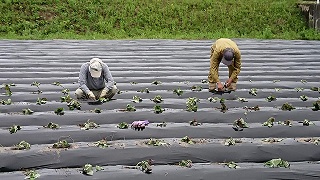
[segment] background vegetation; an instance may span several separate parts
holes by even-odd
[[[148,39],[152,38],[171,39],[210,39],[222,37],[238,38],[287,39],[307,39],[320,40],[320,33],[315,30],[308,28],[305,19],[297,5],[297,0],[0,0],[0,39],[7,39],[125,39]]]

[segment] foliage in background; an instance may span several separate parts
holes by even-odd
[[[149,39],[209,39],[222,37],[239,38],[284,39],[320,39],[320,33],[307,27],[307,22],[297,5],[298,0],[283,0],[279,1],[269,0],[241,0],[237,1],[231,0],[182,0],[160,1],[138,0],[129,1],[123,0],[104,1],[100,0],[84,0],[80,1],[70,0],[26,0],[22,1],[8,0],[3,0],[0,4],[0,38],[19,39]]]

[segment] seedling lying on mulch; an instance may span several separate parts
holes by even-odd
[[[320,94],[320,87],[311,87],[310,89],[313,91],[318,91]]]
[[[136,121],[132,122],[131,127],[132,129],[140,131],[141,129],[141,131],[145,129],[145,128],[149,123],[149,121],[147,120],[139,120],[141,121]]]
[[[268,126],[270,128],[274,125],[275,119],[274,117],[270,117],[267,121],[262,124],[262,126]]]
[[[111,144],[107,143],[107,140],[103,139],[102,140],[95,142],[94,145],[98,147],[103,149],[109,146]]]
[[[249,94],[254,95],[252,96],[257,96],[257,89],[256,88],[252,88],[251,90],[250,88]]]
[[[156,127],[166,127],[167,125],[167,123],[165,122],[160,123],[156,124]]]
[[[0,102],[0,104],[5,105],[11,105],[12,104],[12,100],[11,99],[3,100],[3,98]]]
[[[242,143],[242,141],[238,139],[234,139],[231,137],[227,139],[226,139],[224,143],[225,146],[229,146],[234,145],[237,143]]]
[[[51,84],[53,85],[59,86],[63,88],[65,87],[58,81],[56,81]]]
[[[312,109],[313,111],[317,111],[320,110],[320,101],[317,101],[313,103],[313,107],[314,106]]]
[[[264,142],[271,143],[275,143],[280,142],[284,139],[278,138],[265,138],[261,140]]]
[[[128,129],[129,125],[127,124],[129,123],[123,122],[120,123],[116,126],[120,129]]]
[[[49,122],[48,125],[42,127],[53,129],[58,129],[61,127],[57,124],[52,122]]]
[[[164,111],[166,110],[160,107],[162,106],[158,105],[155,105],[154,108],[154,113],[159,114],[163,112]]]
[[[182,91],[179,87],[178,89],[174,89],[173,92],[173,93],[179,95],[177,96],[181,96],[183,93],[183,89]]]
[[[238,97],[238,99],[237,97],[238,101],[243,102],[248,102],[248,100],[247,99]]]
[[[243,118],[238,118],[240,119],[235,120],[233,124],[233,127],[232,128],[236,131],[243,131],[244,128],[249,128],[248,124],[247,123]]]
[[[145,93],[149,93],[150,92],[148,88],[144,88],[146,89],[138,90],[137,92]]]
[[[303,121],[298,123],[302,123],[303,125],[304,126],[315,125],[313,122],[307,119],[306,119]]]
[[[294,107],[290,104],[286,102],[287,103],[285,103],[282,105],[281,109],[285,111],[286,110],[290,111],[296,108]]]
[[[190,140],[192,139],[187,136],[184,137],[181,139],[181,142],[184,142],[190,144],[194,144],[196,143],[192,140]]]
[[[221,106],[222,107],[216,109],[220,109],[221,112],[225,113],[228,109],[224,102],[225,101],[221,101],[222,100],[224,99],[220,99],[220,102]]]
[[[192,91],[202,91],[203,88],[201,87],[203,86],[199,86],[193,85],[191,88]]]
[[[158,85],[163,83],[160,81],[155,80],[156,81],[154,81],[150,84]]]
[[[76,109],[81,110],[81,106],[80,102],[74,99],[72,99],[67,105],[69,108],[69,110],[73,110]]]
[[[27,142],[25,141],[21,141],[21,142],[15,145],[12,149],[15,150],[24,150],[32,148],[31,147],[31,145]]]
[[[139,84],[137,82],[130,82],[131,85]]]
[[[235,169],[239,167],[234,161],[230,161],[232,162],[224,163],[222,164],[224,165],[231,169]]]
[[[38,105],[46,104],[47,102],[47,98],[39,98],[39,96],[36,102],[37,106]]]
[[[16,86],[15,85],[14,83],[8,84],[2,83],[4,84],[2,84],[6,92],[5,91],[5,95],[10,96],[12,95],[12,92],[10,87],[12,86]]]
[[[111,100],[108,98],[100,97],[98,100],[99,102],[104,103],[109,102]]]
[[[201,102],[200,101],[198,98],[194,97],[189,97],[186,102],[187,109],[186,110],[190,112],[192,111],[196,112],[198,107],[197,106],[197,102]]]
[[[152,167],[151,169],[152,161],[153,160],[146,160],[138,162],[136,166],[137,168],[138,169],[139,169],[143,172],[148,174],[152,173]]]
[[[201,83],[208,83],[208,81],[204,79],[203,80],[202,78]]]
[[[303,101],[307,101],[308,99],[309,98],[305,95],[301,95],[303,96],[300,96],[300,99]]]
[[[97,113],[101,113],[103,111],[99,108],[94,108],[96,109],[92,110],[93,112]]]
[[[93,129],[96,128],[101,127],[99,125],[89,119],[88,118],[87,122],[83,123],[84,124],[79,124],[80,128],[80,129],[85,130]]]
[[[257,111],[260,110],[260,109],[258,105],[257,105],[253,107],[251,107],[245,106],[244,109],[248,111],[249,110]]]
[[[132,112],[136,111],[136,110],[135,106],[130,105],[132,104],[127,104],[126,109],[121,110],[123,111]]]
[[[28,170],[24,172],[25,177],[26,175],[25,179],[35,180],[36,179],[40,177],[40,174],[38,173],[34,170]]]
[[[291,127],[292,125],[292,121],[290,120],[286,120],[282,121],[279,121],[278,124],[287,126]]]
[[[35,94],[39,94],[42,93],[42,92],[39,87],[40,85],[40,83],[35,81],[36,82],[32,82],[31,85],[32,86],[36,86],[38,88],[36,92],[32,92]]]
[[[183,160],[178,163],[179,166],[184,167],[191,168],[192,166],[193,165],[191,160]]]
[[[137,96],[133,96],[132,101],[132,102],[137,103],[139,103],[143,101],[141,97]]]
[[[202,124],[196,121],[198,120],[195,119],[191,121],[189,121],[190,126],[200,126]]]
[[[14,125],[10,127],[9,130],[10,134],[16,133],[18,130],[21,130],[21,127],[18,125]]]
[[[152,138],[151,137],[148,141],[144,142],[146,145],[159,146],[165,146],[169,144],[167,143],[163,140],[156,139]]]
[[[156,95],[153,99],[149,99],[152,101],[156,103],[161,103],[163,100],[161,95]]]
[[[265,99],[269,102],[278,100],[277,99],[276,97],[272,95],[273,96],[269,96]]]
[[[301,92],[305,89],[303,88],[299,88],[297,87],[293,89],[297,92]]]
[[[65,111],[64,113],[64,108],[62,107],[57,108],[54,112],[56,114],[62,116],[60,115],[64,115]]]
[[[84,175],[93,176],[94,170],[93,166],[90,164],[85,164],[82,169],[82,172]],[[101,171],[104,169],[100,166],[96,165],[95,168],[96,172]]]
[[[272,159],[264,163],[265,166],[272,168],[277,168],[281,167],[288,168],[290,167],[290,163],[289,165],[288,161],[283,160],[280,158],[276,159]]]
[[[71,102],[72,99],[70,95],[69,94],[65,96],[61,96],[60,98],[61,102],[67,102],[67,103]]]
[[[69,148],[72,146],[66,141],[68,140],[59,140],[58,142],[54,143],[52,147],[56,149],[65,148]]]
[[[211,102],[215,103],[220,100],[218,97],[210,97],[209,96],[208,101]]]
[[[280,80],[273,80],[273,83],[280,82]]]
[[[315,145],[319,145],[320,141],[320,138],[308,138],[303,140],[306,142],[311,143]]]
[[[304,84],[307,83],[307,80],[302,79],[301,82],[302,83]]]
[[[282,89],[280,88],[275,88],[275,91],[278,92]]]
[[[34,111],[28,108],[27,109],[23,109],[22,112],[24,115],[30,115],[34,113]]]
[[[66,89],[68,88],[61,90],[61,91],[64,95],[68,95],[70,93],[70,89]]]

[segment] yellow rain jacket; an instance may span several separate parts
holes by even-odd
[[[232,80],[232,82],[236,83],[238,79],[238,74],[240,73],[241,69],[241,54],[239,49],[235,42],[229,39],[225,38],[220,38],[211,46],[210,61],[210,69],[208,77],[209,82],[211,83],[215,83],[220,82],[218,73],[219,65],[223,57],[223,53],[224,49],[228,48],[232,48],[234,51],[234,57],[233,62],[232,64],[228,66],[229,72],[229,76]]]

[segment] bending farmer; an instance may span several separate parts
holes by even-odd
[[[76,97],[79,99],[87,99],[96,100],[100,98],[106,98],[111,99],[118,91],[117,87],[114,85],[114,81],[112,76],[107,65],[103,63],[101,59],[97,58],[93,58],[89,61],[91,62],[84,63],[81,67],[79,75],[79,87],[75,92]]]
[[[210,60],[210,69],[208,77],[209,83],[209,91],[215,91],[216,89],[219,91],[224,91],[225,89],[233,91],[236,90],[236,85],[241,68],[241,54],[239,49],[235,42],[229,39],[225,38],[221,38],[216,41],[211,47]],[[219,75],[218,71],[220,62],[221,62],[225,65],[228,66],[229,74],[229,78],[223,85],[219,79]]]

